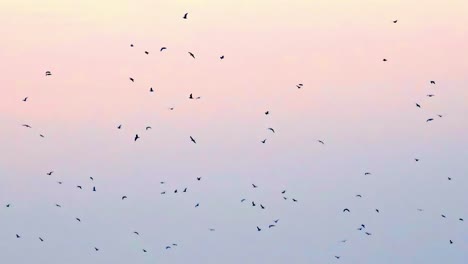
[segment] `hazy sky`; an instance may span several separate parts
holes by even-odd
[[[4,0],[0,2],[0,262],[9,264],[40,263],[60,264],[143,263],[253,263],[389,263],[468,263],[468,115],[468,1],[364,0],[268,0],[118,1]],[[275,219],[280,219],[275,228],[267,228]],[[201,100],[188,100],[190,92]],[[179,246],[165,251],[172,242]],[[132,141],[137,132],[141,138],[136,142]],[[356,230],[363,223],[367,230]],[[189,142],[192,135],[198,144]],[[188,12],[188,20],[181,19]]]

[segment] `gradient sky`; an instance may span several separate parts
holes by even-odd
[[[468,52],[468,1],[364,0],[256,0],[130,1],[90,0],[70,1],[48,0],[37,1],[0,1],[0,122],[0,263],[96,264],[101,263],[275,263],[468,263],[468,164]],[[266,205],[266,211],[239,201],[244,198]],[[172,194],[173,190],[188,187],[187,194]],[[372,237],[356,230],[363,223]],[[178,247],[165,251],[166,244],[177,243]],[[279,218],[276,228],[268,229],[268,225]],[[188,100],[190,92],[202,100]],[[350,215],[341,213],[344,207],[351,209]],[[288,200],[284,202],[281,191],[285,189]],[[196,145],[190,142],[189,135],[198,140]],[[45,78],[44,71],[51,71],[53,75]],[[133,142],[136,132],[142,139]],[[187,11],[190,19],[181,19]],[[32,129],[20,127],[26,122]],[[195,53],[195,61],[187,52]],[[265,228],[257,233],[256,226]]]

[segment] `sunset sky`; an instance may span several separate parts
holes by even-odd
[[[134,263],[274,264],[295,263],[433,263],[468,264],[468,1],[364,0],[230,0],[153,0],[126,1],[94,0],[67,1],[59,0],[0,0],[0,263],[16,264],[31,263],[69,264]],[[274,228],[267,228],[275,219],[280,219]],[[190,93],[201,100],[188,100]],[[356,230],[363,223],[367,230]],[[179,245],[166,251],[173,242]],[[135,133],[141,138],[134,143]]]

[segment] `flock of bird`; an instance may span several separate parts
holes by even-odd
[[[268,207],[263,203],[245,198],[240,199],[240,203],[245,204],[250,204],[251,207],[255,207],[265,211]],[[279,223],[280,219],[273,219],[270,224],[253,226],[252,229],[259,232],[276,227]],[[366,236],[371,236],[374,234],[369,231],[365,224],[361,224],[357,229],[359,231],[363,231]],[[189,191],[188,187],[183,186],[172,190],[172,194],[185,193]],[[281,192],[282,197],[285,201],[289,200],[295,203],[299,202],[296,198],[288,197],[286,195],[286,189]],[[186,99],[191,100],[200,100],[202,96],[194,96],[191,92]],[[171,243],[163,247],[168,250],[178,246],[178,243]],[[352,208],[344,207],[341,213],[348,214],[353,212]],[[100,250],[100,246],[94,245],[89,247],[96,252]],[[189,141],[197,145],[197,141],[193,136],[189,136]],[[423,104],[419,102],[415,103],[415,104],[418,109],[424,109]],[[268,127],[267,130],[271,132],[271,135],[276,134],[274,127]],[[142,137],[138,134],[135,134],[133,141],[138,141]],[[44,75],[47,77],[52,77],[52,72],[47,70]],[[160,195],[167,195],[170,193],[166,190],[161,190]],[[10,203],[4,206],[10,210],[15,206]],[[42,243],[46,243],[46,239],[43,237],[36,238]],[[323,139],[317,139],[317,142],[322,145],[326,145]],[[126,195],[122,195],[121,200],[122,202],[130,198]],[[305,86],[301,83],[296,85],[296,89],[301,89]],[[428,117],[425,122],[431,122],[436,119],[433,117]],[[188,55],[194,59],[196,59],[195,53],[188,52]],[[28,124],[22,124],[21,126],[29,129],[33,128]],[[30,97],[23,97],[22,102],[27,103]],[[193,207],[197,208],[201,206],[200,202],[196,202]],[[75,217],[74,221],[81,222],[83,221],[80,217]],[[45,174],[51,177],[54,173],[54,171],[50,171]],[[256,189],[260,187],[255,184],[251,184],[252,189]],[[429,98],[435,97],[434,93],[425,95]],[[118,124],[117,129],[124,129],[123,124]],[[202,177],[196,177],[196,182],[202,182]],[[76,188],[83,191],[83,185],[77,185]],[[15,234],[17,239],[21,239],[23,235],[19,234]],[[333,257],[337,259],[341,259],[342,255],[334,255]],[[181,17],[184,19],[188,19],[188,12]],[[96,186],[94,186],[89,190],[95,192],[97,191]],[[134,77],[129,77],[129,79],[132,83],[136,81]],[[364,176],[371,176],[372,172],[365,172]],[[461,217],[456,217],[458,221],[462,222],[465,220]],[[379,214],[381,212],[379,208],[375,208],[374,211]],[[132,233],[137,236],[141,236],[137,230]],[[160,52],[167,50],[167,47],[161,47]],[[270,111],[266,110],[263,115],[270,115]],[[260,142],[264,144],[267,142],[267,137]],[[436,85],[435,81],[431,80],[429,83],[432,85]],[[452,239],[446,242],[450,244],[455,243]],[[211,232],[215,231],[214,227],[207,229]],[[143,247],[142,252],[146,253],[149,251]],[[152,126],[147,126],[144,130],[150,130]],[[222,60],[225,58],[223,54],[218,58]],[[358,194],[357,193],[356,198],[362,198],[362,195]],[[54,205],[58,208],[62,207],[59,203]],[[441,218],[447,218],[445,214],[441,214]],[[150,87],[149,92],[153,93],[154,89]],[[424,211],[422,208],[416,208],[420,212]],[[94,181],[94,177],[89,177],[90,181]],[[166,182],[160,182],[161,186],[164,186]],[[345,239],[340,241],[344,243],[349,240]],[[134,48],[134,44],[130,44],[130,48]],[[415,162],[419,162],[419,158],[415,158]],[[388,61],[385,57],[382,62],[386,62]],[[394,19],[393,23],[397,23],[399,21]],[[144,51],[147,56],[150,51]],[[42,134],[38,134],[43,138],[46,137]],[[174,106],[168,109],[170,110],[174,110]],[[438,118],[442,118],[442,115],[438,114]],[[448,176],[448,180],[452,181],[452,178]],[[62,181],[58,181],[57,184],[62,184]]]

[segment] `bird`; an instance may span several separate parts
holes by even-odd
[[[292,198],[293,203],[294,202],[298,202],[299,201],[294,198]]]
[[[435,84],[435,81],[431,80],[430,82],[431,84]]]
[[[160,52],[161,52],[166,49],[168,48],[164,47],[161,47]]]
[[[134,80],[131,76],[130,79],[129,77],[130,81],[134,82]]]
[[[201,177],[197,177],[197,180],[200,181],[201,179]]]
[[[343,209],[343,212],[349,212],[351,211],[347,208]]]
[[[444,218],[446,218],[446,216],[444,214],[440,215]]]
[[[39,238],[39,239],[42,243],[44,240],[40,237]]]
[[[422,108],[421,107],[417,102],[416,105],[418,108]]]
[[[150,126],[148,126],[144,129],[147,130],[152,129],[152,127]]]
[[[284,194],[286,191],[287,190],[284,190],[280,193]]]
[[[174,110],[174,107],[170,107],[169,110],[172,110],[170,111]]]
[[[167,192],[164,191],[162,192],[161,193],[161,194],[165,194]]]
[[[185,13],[183,17],[183,19],[187,19],[188,13]]]
[[[45,76],[51,76],[52,75],[50,71],[46,71],[45,74]]]
[[[364,233],[369,236],[371,235],[371,233],[367,232]]]
[[[121,197],[121,200],[127,199],[127,195],[126,197],[125,195]]]
[[[50,176],[51,175],[55,172],[53,171],[49,171],[51,172],[45,173]]]
[[[267,227],[270,228],[275,227],[275,225],[273,224],[271,224]]]
[[[134,140],[135,141],[136,141],[140,138],[138,134],[136,134]]]
[[[94,178],[92,177],[89,177],[93,182]]]
[[[118,129],[121,129],[122,127],[122,125],[117,126]]]
[[[252,202],[252,206],[256,206],[255,202],[253,200]]]
[[[420,160],[417,158],[415,158],[415,161],[418,162]]]
[[[257,225],[257,231],[261,231],[261,227],[260,229]]]
[[[344,243],[347,242],[347,239],[343,240],[340,242]]]
[[[78,184],[77,188],[82,189],[82,186],[79,186]]]
[[[363,224],[361,224],[361,227],[365,228],[365,225]]]
[[[99,248],[95,247],[94,246],[95,251],[99,251]]]
[[[326,144],[321,140],[319,140],[317,141],[323,145]]]
[[[92,192],[96,192],[96,187],[94,185],[92,190],[94,191]]]
[[[433,94],[428,94],[427,97],[432,97],[436,95]]]
[[[187,188],[186,187],[183,191],[183,192],[187,192]]]
[[[31,126],[27,124],[23,124],[22,126],[27,128],[31,128]]]
[[[432,118],[430,118],[425,121],[428,122],[435,120]]]
[[[260,205],[261,209],[265,209],[265,208],[261,203]]]
[[[139,232],[135,231],[133,233],[139,236]]]
[[[148,250],[142,249],[142,250],[145,254],[147,251]]]
[[[179,246],[177,244],[174,243],[171,245],[175,246]]]
[[[272,128],[268,128],[268,130],[273,131],[271,132],[275,133],[275,130]]]
[[[16,233],[16,238],[21,238],[21,236],[17,234]]]
[[[194,99],[192,93],[189,95],[189,99]]]
[[[62,182],[60,181],[56,182],[59,184],[62,184]]]
[[[81,222],[81,219],[79,218],[74,218],[79,222]]]
[[[335,256],[336,259],[340,259],[340,256]]]
[[[190,137],[191,140],[195,145],[196,143],[195,139],[191,136]]]
[[[43,134],[39,134],[40,137],[44,138],[45,136]]]
[[[28,98],[28,97],[26,97],[21,101],[26,102]]]
[[[451,181],[453,179],[450,177],[448,177],[448,180]]]
[[[399,20],[394,20],[393,23],[397,23],[398,21]]]
[[[417,210],[421,212],[421,211],[425,211],[422,209],[418,208]]]
[[[247,199],[241,199],[241,202],[243,202]]]
[[[284,201],[285,200],[289,199],[287,197],[283,197]]]
[[[273,221],[275,222],[273,223],[278,223],[279,221],[279,219],[277,219]]]
[[[266,110],[265,115],[269,115],[269,111],[267,111]]]
[[[224,55],[220,56],[220,59],[223,60],[224,59]]]
[[[388,60],[384,58],[383,61],[386,62]]]
[[[198,202],[195,206],[195,207],[199,207],[199,203]]]
[[[364,175],[371,175],[371,173],[369,172],[365,172]]]
[[[172,248],[170,246],[166,246],[165,250],[166,248],[166,250]]]
[[[258,186],[254,184],[252,184],[253,189],[254,188],[257,188]]]
[[[440,118],[444,117],[442,115],[438,114],[438,117]]]
[[[144,51],[146,52],[144,53],[148,55],[150,53],[148,51]]]
[[[464,221],[464,219],[463,218],[459,218],[459,221]]]
[[[153,88],[151,86],[149,92],[154,92]]]
[[[355,196],[361,198],[362,198],[362,195],[358,194],[358,195]]]
[[[6,207],[8,208],[12,205],[9,204],[7,204]]]
[[[380,212],[379,209],[375,209],[375,210],[378,214]]]
[[[266,139],[265,139],[260,142],[264,144],[266,143]]]
[[[448,241],[450,242],[448,243],[453,244],[453,241],[451,240]]]
[[[176,188],[174,191],[174,193],[177,193],[178,192]]]
[[[190,56],[194,58],[195,60],[195,57],[193,53],[192,52],[188,52]]]
[[[209,228],[209,231],[215,231],[215,229],[213,228]]]
[[[55,206],[61,208],[61,205],[57,204],[55,204]]]

